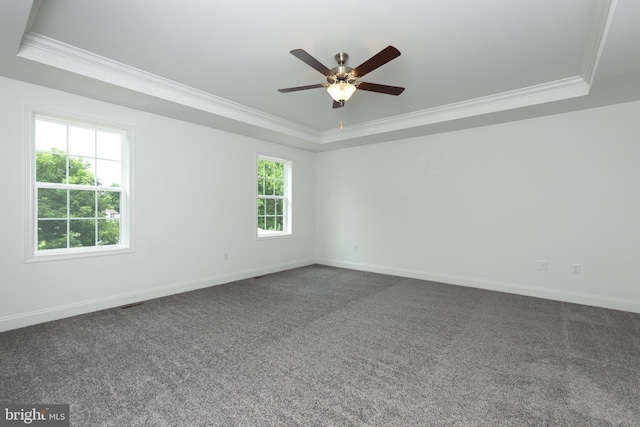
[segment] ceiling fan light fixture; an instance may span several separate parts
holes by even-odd
[[[356,85],[343,81],[339,81],[328,86],[327,91],[333,99],[334,101],[339,102],[344,101],[348,101],[356,90]]]

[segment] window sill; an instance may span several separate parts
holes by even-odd
[[[25,262],[28,263],[52,261],[102,256],[114,255],[131,253],[135,252],[133,248],[131,248],[120,246],[105,248],[94,248],[88,249],[84,248],[80,249],[49,250],[45,252],[31,253],[27,255]]]
[[[293,237],[292,233],[261,233],[256,235],[256,240],[267,240],[280,239],[289,238]]]

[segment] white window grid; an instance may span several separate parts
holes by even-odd
[[[279,158],[261,155],[258,155],[258,161],[262,160],[282,164],[283,168],[283,178],[279,180],[274,180],[271,186],[272,190],[271,194],[265,194],[267,187],[266,183],[268,178],[260,175],[258,170],[258,200],[264,200],[264,213],[261,213],[259,208],[257,213],[258,225],[260,231],[260,225],[267,226],[270,217],[276,225],[281,218],[282,230],[267,230],[266,227],[258,233],[258,237],[265,237],[291,234],[291,204],[290,200],[291,188],[291,161]],[[272,212],[271,214],[267,209],[267,201],[274,201]],[[281,195],[275,194],[279,183],[283,190]],[[263,192],[260,192],[260,179],[263,182],[262,186]]]
[[[83,120],[64,119],[56,115],[43,114],[30,110],[29,114],[31,118],[30,135],[31,143],[29,153],[30,188],[28,201],[30,213],[29,229],[27,233],[29,244],[26,255],[26,262],[59,259],[71,257],[99,255],[105,253],[132,252],[132,213],[130,180],[131,172],[130,130],[102,125]],[[66,178],[64,183],[38,182],[36,178],[36,157],[38,152],[52,152],[36,149],[36,136],[35,127],[38,120],[67,126],[67,145],[64,151],[66,170]],[[94,147],[95,156],[78,156],[68,152],[68,131],[70,127],[92,130],[96,136],[98,131],[119,135],[121,146],[119,159],[98,156],[98,150]],[[69,167],[71,158],[79,158],[92,160],[97,172],[99,162],[108,162],[120,164],[119,187],[101,185],[95,181],[93,185],[69,183]],[[38,233],[39,221],[57,221],[65,221],[67,243],[65,248],[39,250],[38,245]],[[54,217],[40,218],[38,211],[38,197],[40,189],[48,189],[66,191],[66,217]],[[72,236],[72,221],[81,221],[84,220],[94,220],[94,246],[69,247]],[[93,216],[72,216],[71,207],[71,195],[72,191],[85,191],[94,193]],[[115,244],[101,244],[99,234],[100,221],[117,220],[119,225],[119,242]],[[120,211],[116,218],[110,218],[99,211],[99,197],[106,193],[118,194]],[[97,181],[98,176],[94,175]]]

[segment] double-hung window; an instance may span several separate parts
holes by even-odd
[[[257,233],[258,237],[291,235],[291,161],[259,155],[257,167]]]
[[[28,261],[82,256],[127,251],[131,250],[130,142],[128,130],[73,121],[45,115],[32,114],[32,149],[30,153],[30,212]]]

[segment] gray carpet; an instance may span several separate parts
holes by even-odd
[[[73,426],[258,426],[262,425],[553,426],[640,425],[640,315],[617,311],[317,265],[149,301],[137,307],[112,309],[12,331],[0,334],[0,403],[69,403]]]

